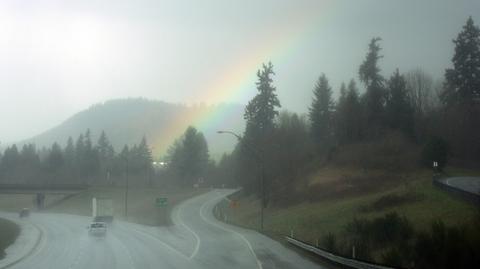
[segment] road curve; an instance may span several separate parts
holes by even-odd
[[[43,236],[36,250],[20,262],[11,267],[16,269],[37,268],[53,269],[58,268],[72,269],[77,268],[136,268],[140,269],[155,268],[196,268],[200,269],[223,268],[235,269],[240,268],[257,268],[261,269],[274,268],[320,268],[319,266],[304,258],[275,241],[256,232],[227,225],[216,220],[212,213],[213,206],[224,197],[232,192],[231,190],[215,190],[186,201],[181,204],[173,211],[172,216],[175,225],[171,227],[152,227],[119,221],[115,221],[109,229],[106,238],[90,237],[85,229],[91,219],[87,217],[62,214],[34,214],[30,217],[30,221],[42,230]]]
[[[441,179],[442,182],[447,185],[464,191],[469,192],[473,194],[480,195],[480,178],[478,177],[451,177],[447,178]]]

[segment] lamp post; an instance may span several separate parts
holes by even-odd
[[[129,169],[128,156],[125,156],[124,158],[126,166],[126,177],[125,194],[125,203],[124,207],[125,219],[128,220],[128,208],[127,210],[128,204],[128,196],[129,178]]]
[[[222,130],[216,132],[219,134],[229,134],[235,136],[240,143],[244,143],[250,150],[257,159],[258,159],[261,170],[261,176],[260,180],[261,190],[261,202],[260,223],[260,231],[263,232],[264,230],[264,218],[265,196],[265,173],[264,156],[259,154],[258,150],[256,150],[254,146],[243,139],[243,137],[231,131],[220,131]]]

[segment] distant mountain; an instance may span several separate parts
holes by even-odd
[[[223,152],[227,152],[232,150],[236,141],[234,137],[217,134],[217,130],[229,130],[241,133],[245,125],[243,117],[244,106],[236,104],[222,104],[210,106],[202,105],[188,106],[138,98],[134,99],[117,99],[94,105],[89,108],[74,115],[59,125],[43,133],[21,142],[18,144],[35,143],[38,147],[49,146],[55,142],[65,145],[69,136],[76,140],[79,135],[90,129],[94,143],[103,129],[116,150],[120,150],[125,144],[129,145],[138,144],[141,138],[145,135],[154,153],[154,157],[158,157],[164,154],[168,148],[185,130],[190,124],[205,134],[213,158],[218,159]]]

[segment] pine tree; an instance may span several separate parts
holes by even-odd
[[[378,43],[382,39],[378,38],[373,38],[369,45],[369,50],[364,61],[360,66],[359,71],[359,79],[365,84],[366,90],[364,98],[364,104],[366,120],[366,124],[371,131],[371,135],[376,136],[382,124],[384,111],[385,98],[384,83],[384,79],[380,73],[380,69],[378,66],[378,62],[383,56],[379,55],[381,48]]]
[[[452,59],[453,65],[453,69],[447,69],[445,73],[445,90],[442,96],[442,101],[447,105],[452,105],[480,103],[480,31],[479,27],[475,26],[472,17],[469,17],[463,29],[453,41],[455,45],[455,53]]]
[[[115,153],[114,149],[109,140],[105,132],[103,130],[98,140],[96,148],[99,155],[100,160],[106,163],[112,160],[115,154]]]
[[[184,164],[182,165],[185,170],[185,174],[187,183],[194,183],[200,178],[204,176],[205,174],[209,159],[208,146],[206,141],[202,133],[197,131],[195,128],[190,126],[185,132],[182,146],[184,155]]]
[[[10,176],[14,175],[17,168],[20,162],[20,157],[17,146],[15,144],[11,146],[6,148],[3,155],[2,159],[1,168],[3,174],[6,179]]]
[[[334,115],[335,135],[336,139],[340,142],[346,141],[345,140],[346,133],[345,135],[345,133],[346,129],[344,115],[345,117],[345,111],[344,113],[347,94],[347,90],[346,86],[344,82],[342,82],[340,89],[340,95],[337,102]]]
[[[273,85],[273,81],[272,76],[274,75],[273,66],[270,62],[267,65],[263,64],[262,69],[257,72],[258,79],[256,85],[258,93],[246,106],[244,117],[246,121],[246,129],[242,141],[237,146],[239,165],[237,171],[237,177],[242,179],[244,188],[246,192],[257,191],[259,190],[258,186],[260,173],[260,169],[257,158],[262,154],[263,167],[267,166],[266,162],[268,161],[267,152],[266,148],[269,144],[269,140],[275,129],[275,119],[279,114],[278,110],[281,105],[276,93],[276,89]],[[255,152],[251,151],[255,147]]]
[[[49,172],[55,177],[57,177],[58,172],[63,168],[64,162],[64,158],[63,156],[61,147],[55,142],[52,146],[46,161],[46,165]]]
[[[358,119],[362,117],[362,111],[360,102],[359,97],[358,89],[356,85],[355,80],[351,79],[348,86],[348,90],[345,103],[346,110],[346,114],[347,142],[354,142],[361,139],[362,133],[362,121]]]
[[[144,136],[143,135],[142,139],[137,148],[137,153],[138,165],[140,170],[145,176],[146,180],[149,185],[151,185],[151,176],[153,167],[152,164],[153,159],[152,157],[152,153],[147,143],[146,137]]]
[[[406,84],[405,78],[400,74],[398,68],[390,79],[388,83],[388,94],[386,108],[387,122],[390,128],[397,129],[402,131],[409,136],[413,136],[413,115],[414,111],[409,99]]]
[[[338,102],[337,108],[335,113],[336,117],[336,135],[340,143],[344,144],[357,141],[360,137],[361,133],[361,109],[359,101],[358,92],[356,85],[353,79],[349,82],[348,89],[344,88],[344,84],[342,83],[341,91],[341,95]]]
[[[75,160],[75,148],[73,140],[71,136],[70,136],[67,141],[67,144],[64,150],[64,152],[65,162],[70,166],[72,166],[74,164]]]
[[[85,154],[85,145],[84,138],[83,134],[80,134],[77,139],[76,141],[75,148],[75,157],[78,168],[83,162]]]
[[[115,151],[108,138],[105,132],[103,130],[97,142],[96,149],[97,155],[98,153],[99,168],[101,175],[108,181],[113,168],[114,162]]]
[[[314,94],[312,104],[309,110],[309,118],[311,122],[311,131],[313,139],[317,145],[321,147],[326,146],[331,142],[332,132],[333,130],[332,117],[334,110],[334,103],[331,96],[332,92],[331,88],[329,85],[327,77],[323,73],[319,78],[316,84],[313,92]]]
[[[268,65],[263,64],[263,69],[257,72],[258,81],[256,82],[258,93],[248,104],[245,110],[244,118],[247,122],[247,131],[252,131],[254,135],[264,135],[274,127],[274,119],[278,114],[277,108],[281,107],[280,103],[275,92],[276,88],[272,84],[273,80],[270,76],[274,75],[273,66],[269,61]]]

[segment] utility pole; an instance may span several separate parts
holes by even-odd
[[[129,178],[129,168],[128,157],[125,157],[126,167],[126,177],[125,194],[125,208],[124,206],[125,219],[128,220],[128,196]]]

